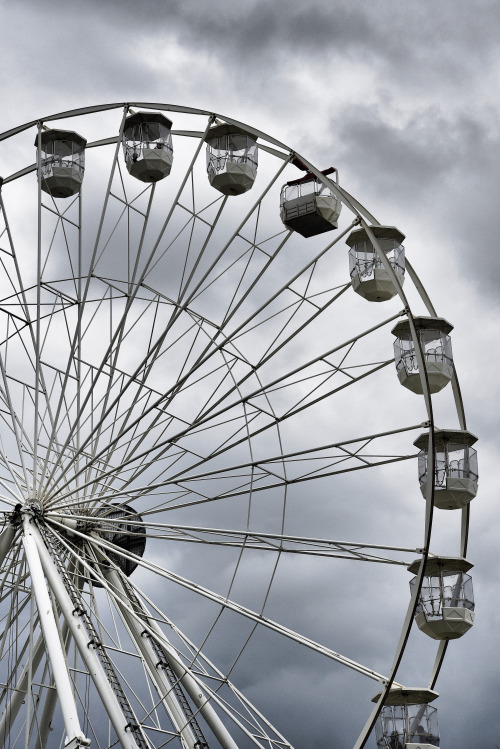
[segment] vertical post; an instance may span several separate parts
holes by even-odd
[[[49,585],[52,591],[77,647],[81,657],[95,685],[103,704],[103,715],[107,714],[114,728],[122,749],[138,749],[139,745],[130,731],[126,719],[113,689],[94,650],[89,647],[89,638],[79,615],[75,610],[67,590],[37,528],[32,525],[31,530],[33,542],[36,546],[41,564]],[[149,746],[145,739],[144,744]]]
[[[34,749],[46,749],[50,733],[52,729],[52,722],[57,703],[57,690],[50,687],[55,686],[52,681],[45,697],[45,702],[39,723]],[[67,649],[68,633],[68,628],[65,621],[62,633],[62,640]]]
[[[37,732],[37,736],[34,749],[46,749],[49,739],[53,717],[57,704],[57,691],[53,688],[49,688],[45,698],[45,702],[39,723]],[[69,629],[67,622],[65,621],[62,628],[61,635],[62,643],[67,655],[71,639]],[[80,578],[78,579],[81,581],[80,588],[84,585]],[[52,679],[51,687],[55,686]],[[68,746],[64,749],[70,749]]]
[[[25,702],[28,689],[30,663],[27,662],[16,684],[12,690],[10,698],[6,703],[0,722],[0,747],[8,746],[8,735],[14,723],[23,703]],[[44,648],[43,635],[40,634],[32,650],[32,654],[31,667],[34,674],[37,670],[44,653]]]
[[[147,610],[143,612],[148,626],[155,638],[161,645],[164,655],[175,675],[190,697],[196,708],[203,717],[223,749],[238,749],[238,746],[218,716],[202,689],[189,670],[180,659],[155,620],[149,616]],[[126,613],[127,621],[132,621],[133,616],[127,607],[126,598],[119,610]],[[109,580],[115,585],[117,577],[113,577]],[[117,592],[120,596],[120,587]]]
[[[196,749],[197,740],[189,725],[189,721],[175,695],[167,676],[158,663],[158,659],[149,639],[144,636],[144,627],[137,618],[133,616],[126,607],[121,605],[121,599],[127,600],[127,593],[116,570],[109,568],[104,571],[104,575],[108,583],[116,593],[118,597],[116,601],[122,618],[138,650],[144,659],[159,695],[176,729],[180,734],[183,745],[189,749]]]
[[[80,725],[73,693],[73,689],[67,668],[65,656],[63,652],[52,606],[44,576],[37,545],[32,533],[32,526],[30,516],[26,513],[23,517],[23,544],[30,573],[46,649],[52,670],[62,713],[68,743],[76,739],[80,744],[87,745],[91,742],[84,736]]]
[[[41,284],[42,262],[41,258],[42,232],[42,174],[41,143],[42,123],[38,121],[37,152],[38,198],[37,229],[37,262],[36,305],[35,342],[35,387],[34,410],[33,461],[33,490],[36,494],[37,487],[38,471],[38,439],[39,417],[40,373],[40,337],[41,333],[40,318],[41,292]]]

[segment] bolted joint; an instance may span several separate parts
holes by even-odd
[[[129,731],[133,734],[137,733],[141,733],[138,725],[132,722],[130,722],[125,725],[125,731]]]
[[[91,744],[91,740],[82,735],[77,736],[65,743],[64,749],[78,749],[78,747],[86,747]]]

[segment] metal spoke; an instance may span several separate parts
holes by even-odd
[[[433,318],[437,313],[412,265],[406,260],[406,282],[379,242],[376,218],[339,184],[337,170],[323,172],[288,146],[248,125],[210,111],[167,104],[120,102],[56,113],[0,134],[0,156],[21,153],[25,138],[37,147],[0,184],[0,536],[0,744],[36,749],[59,745],[84,746],[87,737],[98,747],[213,749],[252,745],[264,749],[292,749],[291,744],[237,688],[248,664],[269,661],[269,673],[257,677],[271,679],[279,648],[297,648],[297,679],[308,658],[322,657],[346,677],[379,682],[383,695],[372,710],[352,707],[362,729],[354,749],[365,747],[405,652],[431,547],[432,524],[446,522],[433,509],[433,483],[421,484],[426,503],[401,503],[391,516],[392,501],[411,494],[417,475],[412,433],[429,432],[428,475],[434,476],[434,419],[429,379],[414,316],[419,305]],[[387,637],[398,638],[392,658],[378,671],[342,654],[373,640],[369,619],[360,615],[362,602],[340,596],[328,607],[322,586],[336,574],[348,590],[360,567],[346,562],[364,562],[366,589],[381,582],[400,587],[386,604]],[[364,233],[395,297],[385,304],[366,304],[348,271],[346,242],[357,229]],[[311,235],[287,221],[279,187],[285,182],[299,194],[319,185],[329,201],[342,203],[342,214]],[[407,403],[396,398],[390,328],[402,318],[408,321],[423,395]],[[227,154],[217,167],[233,164],[249,173],[222,187],[212,172],[214,141],[227,131],[252,145],[259,170]],[[62,157],[58,184],[46,176],[55,168],[56,143],[81,143],[80,151]],[[456,372],[450,388],[459,427],[465,431],[466,419]],[[282,607],[291,587],[308,602],[302,615]],[[435,687],[448,646],[439,644],[427,683]],[[459,555],[467,553],[470,505],[462,510]],[[421,560],[410,598],[406,595],[405,569]],[[314,623],[314,596],[325,612],[325,631]],[[325,726],[346,707],[339,694]],[[65,198],[51,184],[67,185],[75,179]],[[354,624],[346,637],[345,610]]]

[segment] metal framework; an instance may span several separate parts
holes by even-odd
[[[433,475],[433,406],[413,314],[437,314],[408,260],[405,290],[370,228],[379,222],[353,197],[291,148],[250,126],[212,112],[163,104],[125,102],[84,108],[41,118],[0,135],[0,168],[14,164],[0,191],[0,509],[4,527],[0,535],[0,745],[38,749],[60,746],[133,747],[291,747],[296,737],[263,717],[263,701],[247,699],[237,684],[255,685],[277,676],[281,647],[325,659],[335,680],[351,670],[362,685],[376,682],[382,695],[365,722],[351,727],[354,749],[366,744],[389,689],[396,681],[412,626],[434,522],[432,481],[424,504],[419,497],[413,442],[415,430],[430,429],[429,474]],[[172,112],[174,160],[170,177],[147,186],[127,175],[121,152],[121,135],[127,113],[137,109]],[[209,186],[205,169],[205,137],[214,121],[234,125],[259,138],[259,174],[251,192],[234,198],[221,195]],[[338,232],[304,240],[282,226],[278,217],[280,184],[299,175],[297,163],[328,185],[344,206]],[[81,192],[63,201],[42,192],[40,137],[53,123],[88,135],[86,171]],[[373,639],[373,625],[386,607],[347,620],[350,580],[379,580],[381,568],[395,589],[387,627],[396,644],[382,673],[335,644]],[[365,229],[399,294],[389,302],[371,306],[351,292],[345,238],[359,224]],[[423,396],[400,394],[391,353],[390,324],[404,315],[409,319],[423,385]],[[322,722],[332,736],[343,711],[341,689]],[[313,603],[298,607],[290,594],[314,596],[331,633],[326,640]],[[467,428],[456,374],[451,389],[459,428]],[[446,650],[440,643],[425,687],[434,689]],[[469,508],[463,509],[457,555],[466,556]],[[422,560],[410,598],[404,568],[417,556]],[[38,148],[16,165],[14,156],[38,133]],[[325,587],[333,575],[344,592],[328,602]],[[400,516],[384,507],[398,484]],[[136,538],[147,541],[143,556],[134,552]],[[123,522],[105,519],[123,507]],[[418,519],[409,530],[405,515]],[[388,512],[391,527],[381,527]]]

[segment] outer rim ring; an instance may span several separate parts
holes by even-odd
[[[367,209],[334,182],[323,175],[313,164],[280,141],[237,120],[207,110],[168,104],[140,102],[119,102],[86,107],[65,111],[34,120],[0,134],[0,142],[42,123],[122,108],[137,107],[160,111],[165,111],[219,118],[225,122],[243,128],[269,144],[284,151],[280,153],[264,145],[265,149],[282,158],[297,158],[313,174],[331,189],[354,214],[375,248],[378,256],[397,290],[411,329],[423,388],[423,395],[427,412],[429,433],[429,473],[434,474],[434,434],[435,428],[431,396],[415,319],[398,278],[380,247],[371,226],[376,227],[380,224]],[[424,574],[425,564],[430,547],[434,501],[434,486],[429,482],[426,500],[426,513],[424,539],[421,562],[417,575],[417,580],[405,619],[388,681],[354,748],[361,749],[366,743],[395,678],[410,632]],[[406,269],[429,314],[435,318],[436,312],[421,282],[407,258]],[[454,398],[460,429],[466,430],[466,420],[458,378],[454,367],[452,385]],[[468,540],[470,509],[468,504],[462,511],[462,525],[460,551],[462,557],[466,556]],[[434,688],[447,648],[447,642],[440,642],[429,685],[430,690]],[[5,184],[37,168],[36,164],[2,180]],[[88,147],[104,145],[117,139],[89,143]],[[203,133],[192,133],[198,136]]]

